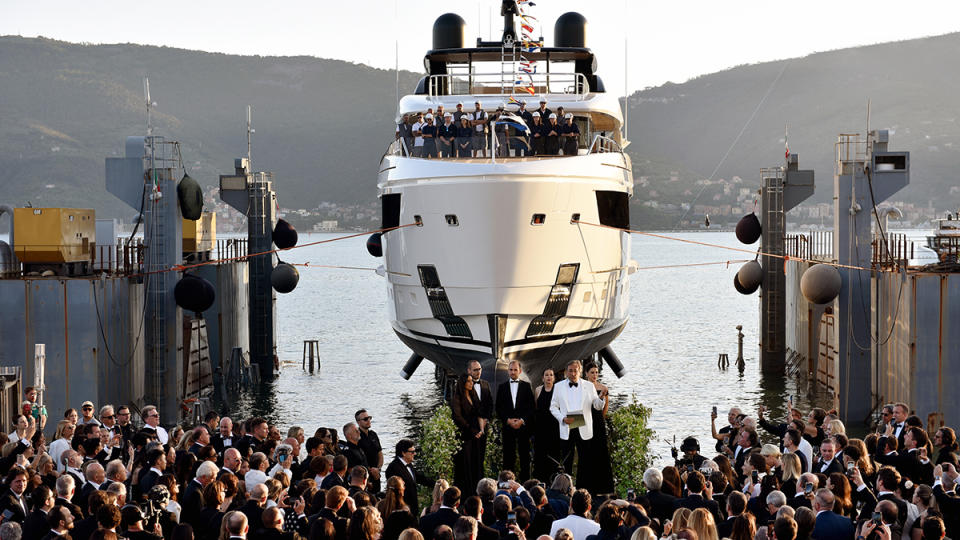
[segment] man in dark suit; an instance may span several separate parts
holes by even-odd
[[[139,484],[140,499],[145,499],[148,492],[156,484],[166,467],[166,453],[160,448],[154,448],[148,452],[146,459],[147,464],[150,468],[145,472],[141,473]]]
[[[27,473],[21,466],[13,466],[7,475],[5,482],[9,488],[5,495],[0,499],[0,511],[3,517],[3,522],[8,522],[12,521],[22,525],[27,517],[28,511],[27,503],[25,495],[25,491],[27,484]]]
[[[64,507],[68,509],[76,520],[84,519],[82,509],[71,501],[74,495],[75,489],[74,480],[72,476],[68,475],[62,475],[57,478],[56,487],[56,492],[55,505]]]
[[[419,516],[419,506],[417,492],[417,485],[431,485],[431,481],[413,467],[413,462],[416,452],[415,443],[408,439],[402,439],[395,445],[396,457],[388,466],[386,472],[386,479],[397,475],[404,483],[404,500],[414,516]]]
[[[792,494],[788,494],[788,505],[796,509],[802,507],[806,507],[812,509],[812,502],[806,495],[805,487],[808,483],[812,485],[812,493],[816,491],[819,481],[818,477],[812,473],[805,473],[800,476],[796,488],[796,493]]]
[[[496,400],[496,413],[502,424],[503,462],[502,470],[516,470],[518,479],[521,483],[529,478],[530,466],[530,443],[531,429],[536,407],[535,400],[531,386],[528,382],[520,380],[521,368],[517,359],[509,363],[508,372],[510,379],[499,385]],[[519,455],[519,468],[514,465]]]
[[[481,499],[477,496],[472,496],[467,498],[461,507],[464,516],[473,517],[477,523],[477,535],[475,540],[499,540],[501,534],[497,530],[484,524],[482,518],[484,513]]]
[[[239,511],[247,517],[250,530],[258,530],[263,528],[263,511],[267,501],[268,491],[266,484],[257,484],[250,492],[248,500],[240,507]]]
[[[856,487],[854,494],[855,499],[863,503],[858,521],[862,521],[870,519],[879,501],[891,501],[897,508],[897,519],[900,530],[904,528],[908,507],[907,502],[896,495],[896,491],[899,487],[901,480],[901,476],[893,467],[883,466],[877,472],[876,486],[877,490],[876,496],[864,483],[860,475],[859,469],[854,469],[851,474],[851,480]]]
[[[44,540],[72,540],[71,533],[74,526],[74,518],[70,511],[61,506],[55,506],[50,511],[48,515],[48,532],[42,537],[38,537]]]
[[[210,461],[203,461],[198,468],[195,476],[183,489],[182,495],[180,498],[182,509],[180,517],[180,523],[188,523],[197,529],[202,529],[201,525],[207,525],[199,523],[201,510],[204,507],[203,490],[206,485],[213,482],[218,472],[216,465]],[[200,429],[206,430],[202,426]]]
[[[956,468],[951,463],[936,465],[934,472],[936,480],[933,488],[933,492],[944,519],[947,536],[951,538],[960,538],[960,499],[955,492],[955,482],[960,481]]]
[[[662,472],[655,467],[651,467],[644,472],[643,479],[644,484],[647,489],[646,497],[650,504],[651,508],[651,517],[659,520],[661,524],[671,517],[674,511],[677,498],[661,491],[663,479]]]
[[[905,441],[904,439],[907,426],[905,422],[909,414],[909,407],[903,403],[896,403],[893,407],[893,418],[889,425],[890,425],[892,432],[892,436],[897,438],[898,448],[903,448]]]
[[[904,477],[909,479],[915,484],[925,484],[929,485],[933,483],[933,464],[925,455],[925,449],[929,441],[927,434],[922,428],[908,426],[903,429],[903,449],[898,453],[894,444],[895,439],[889,434],[879,437],[877,444],[877,451],[874,458],[877,463],[894,467]],[[924,448],[924,456],[920,452],[920,448]]]
[[[852,521],[846,517],[833,512],[833,507],[835,503],[835,498],[832,492],[825,488],[817,490],[813,505],[816,513],[816,521],[811,537],[820,540],[849,540],[854,537],[855,528]]]
[[[47,486],[41,485],[34,489],[30,496],[32,510],[26,518],[22,526],[23,538],[29,540],[33,540],[41,538],[47,534],[50,530],[50,526],[48,522],[48,515],[55,505],[55,495]]]
[[[223,453],[223,465],[219,471],[217,479],[221,479],[225,475],[237,475],[242,463],[239,451],[229,446]]]
[[[346,476],[348,468],[348,461],[347,457],[341,454],[334,457],[333,466],[333,471],[324,478],[321,484],[320,489],[327,490],[335,486],[341,486],[345,488],[349,486]]]
[[[844,468],[840,460],[836,458],[836,443],[831,439],[826,437],[821,444],[820,449],[820,457],[817,463],[814,467],[815,472],[823,474],[828,477],[833,472],[844,473]]]
[[[704,479],[704,477],[700,471],[694,471],[687,474],[686,484],[688,495],[687,497],[679,499],[675,502],[675,509],[682,508],[688,508],[692,511],[698,508],[705,508],[710,511],[713,516],[715,524],[720,522],[720,516],[719,505],[716,501],[712,500],[712,487],[709,482]]]
[[[461,516],[458,510],[461,494],[460,489],[453,485],[445,490],[443,494],[440,508],[435,512],[423,516],[420,520],[419,527],[421,532],[425,538],[433,538],[435,529],[441,525],[446,525],[452,527]]]
[[[733,523],[737,517],[741,515],[746,511],[747,503],[747,499],[746,495],[739,491],[732,491],[727,498],[726,505],[727,519],[717,523],[717,533],[719,538],[729,538],[732,531]]]
[[[219,428],[219,432],[211,438],[211,443],[217,451],[219,455],[224,456],[224,451],[228,448],[232,448],[235,446],[236,438],[233,433],[233,425],[232,420],[228,417],[224,417],[220,419]]]
[[[482,367],[479,361],[473,360],[468,365],[468,373],[475,382],[474,387],[474,391],[479,401],[480,409],[479,413],[481,433],[482,433],[479,455],[484,456],[486,448],[486,428],[494,412],[494,402],[489,382],[481,378],[482,372]]]
[[[309,517],[308,520],[312,528],[313,523],[319,519],[328,519],[333,525],[336,533],[335,540],[346,540],[347,536],[347,532],[348,520],[339,515],[341,509],[345,504],[350,514],[355,510],[353,500],[348,497],[348,491],[341,486],[336,486],[327,491],[325,498],[325,506],[317,513]]]

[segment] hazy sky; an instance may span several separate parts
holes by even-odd
[[[471,42],[478,34],[488,39],[490,26],[498,39],[502,28],[498,0],[373,0],[346,2],[276,0],[272,2],[245,0],[165,0],[161,2],[138,2],[114,0],[0,0],[0,34],[47,37],[74,42],[106,43],[129,42],[231,53],[265,55],[307,55],[341,59],[392,69],[395,62],[395,40],[399,40],[399,67],[423,73],[422,56],[430,48],[432,23],[439,14],[454,10],[466,19]],[[624,86],[624,37],[629,37],[629,86],[631,91],[672,81],[676,82],[742,64],[793,57],[837,48],[946,33],[960,30],[960,3],[955,0],[846,0],[808,0],[788,3],[769,0],[661,0],[653,2],[626,0],[540,0],[530,12],[544,22],[542,32],[549,46],[553,41],[553,22],[561,13],[577,9],[589,20],[588,44],[598,54],[599,70],[608,90],[622,94]]]

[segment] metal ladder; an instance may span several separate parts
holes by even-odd
[[[503,41],[501,45],[501,94],[505,94],[513,95],[515,92],[517,76],[518,44],[511,39]]]

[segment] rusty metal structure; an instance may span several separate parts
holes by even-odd
[[[880,230],[882,218],[875,206],[909,182],[909,153],[887,150],[887,134],[880,130],[863,139],[855,135],[842,135],[838,144],[833,231],[820,231],[785,236],[785,249],[791,259],[785,262],[787,371],[805,378],[809,386],[825,388],[834,394],[834,404],[847,424],[870,423],[884,404],[901,401],[909,404],[931,429],[960,421],[960,398],[950,387],[960,374],[960,267],[956,254],[946,250],[940,254],[940,262],[919,259],[924,247],[916,245],[903,235]],[[839,270],[844,282],[839,297],[827,305],[810,304],[800,292],[800,279],[806,269],[821,261],[863,268]]]

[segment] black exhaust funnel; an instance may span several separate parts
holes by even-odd
[[[622,378],[626,372],[625,368],[620,360],[610,347],[608,346],[599,351],[599,355],[613,371],[618,378]]]
[[[421,363],[425,358],[416,353],[413,353],[403,367],[400,374],[405,380],[409,380],[418,368]]]

